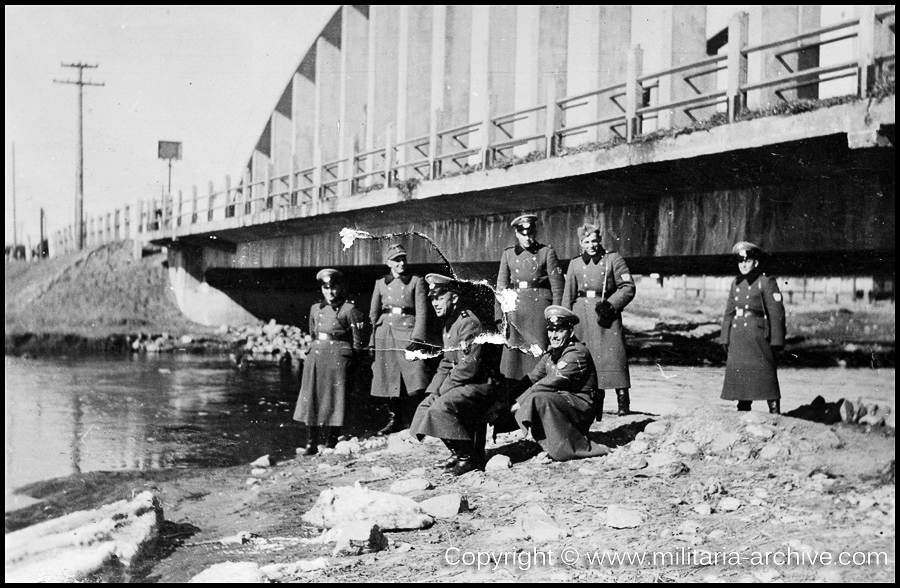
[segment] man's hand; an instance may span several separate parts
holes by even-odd
[[[618,317],[618,313],[615,309],[606,299],[597,303],[595,307],[595,310],[598,316],[597,321],[600,326],[604,328],[610,328]]]

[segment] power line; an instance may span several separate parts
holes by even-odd
[[[76,227],[78,246],[79,251],[83,249],[85,239],[83,209],[83,168],[84,164],[83,149],[83,86],[104,86],[104,83],[83,82],[83,70],[86,68],[90,69],[99,67],[96,64],[92,65],[80,63],[61,64],[62,67],[78,68],[78,81],[64,80],[53,80],[54,83],[77,85],[79,87],[78,110],[78,160],[76,184]]]

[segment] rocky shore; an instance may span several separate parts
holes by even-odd
[[[895,527],[894,436],[855,426],[832,427],[760,412],[741,414],[718,407],[691,406],[667,415],[607,416],[592,428],[591,438],[612,448],[610,456],[562,463],[549,462],[534,443],[515,433],[501,435],[488,446],[491,467],[455,479],[432,466],[446,451],[435,439],[420,445],[403,432],[384,438],[352,440],[316,457],[298,457],[275,463],[267,457],[244,467],[172,475],[150,472],[119,480],[106,490],[115,497],[147,489],[154,491],[164,515],[143,561],[132,562],[119,579],[138,581],[234,581],[306,582],[533,581],[721,581],[729,582],[890,581],[894,579]],[[30,489],[32,495],[42,494],[45,503],[7,515],[7,531],[63,504],[74,480]],[[856,554],[860,564],[837,565],[840,554]],[[785,565],[789,553],[799,560]]]

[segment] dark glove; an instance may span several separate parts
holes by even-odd
[[[411,343],[405,347],[406,351],[413,352],[422,352],[427,354],[430,356],[434,356],[440,352],[440,347],[425,342],[417,339],[411,339]]]
[[[595,310],[598,316],[597,321],[598,325],[604,328],[611,328],[613,324],[618,317],[618,313],[612,305],[608,301],[604,300],[597,303]]]

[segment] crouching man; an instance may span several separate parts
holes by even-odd
[[[443,355],[438,368],[426,391],[427,396],[419,405],[409,429],[410,435],[422,440],[426,435],[440,438],[451,452],[450,458],[438,465],[457,476],[483,467],[486,426],[484,416],[496,396],[487,366],[482,364],[482,345],[473,340],[482,333],[482,324],[476,316],[460,304],[458,284],[450,278],[437,274],[428,274],[425,278],[429,286],[429,298],[438,318],[442,321]]]
[[[511,410],[522,431],[531,435],[554,461],[562,461],[606,455],[609,451],[606,446],[591,442],[587,435],[594,418],[591,394],[596,385],[596,373],[589,350],[574,337],[574,327],[580,320],[573,312],[560,306],[549,306],[544,311],[551,349],[542,356],[534,370],[519,383],[517,390],[525,390],[517,399]]]

